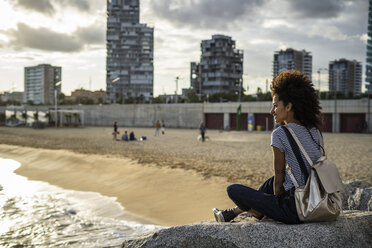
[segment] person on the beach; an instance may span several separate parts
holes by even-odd
[[[201,123],[199,127],[201,138],[203,143],[205,140],[205,128],[206,130],[204,123],[205,122],[201,122]]]
[[[165,121],[163,120],[162,119],[161,128],[162,135],[165,135]]]
[[[159,135],[159,131],[161,127],[161,125],[158,119],[155,124],[155,136],[158,136]]]
[[[133,131],[132,131],[129,136],[129,140],[131,141],[135,141],[136,139]]]
[[[117,121],[114,121],[113,130],[114,128],[112,135],[113,133],[113,140],[118,140],[117,137],[118,133],[119,134],[118,130]]]
[[[259,219],[270,219],[289,224],[296,224],[300,223],[297,213],[294,196],[295,187],[285,167],[287,162],[295,178],[300,186],[305,185],[305,177],[301,171],[299,163],[294,154],[285,132],[284,127],[280,126],[273,131],[271,135],[271,143],[273,154],[274,176],[269,179],[257,190],[238,184],[232,184],[227,187],[227,193],[230,198],[236,205],[236,207],[226,210],[213,209],[214,215],[218,222],[229,222],[242,212],[249,212],[255,217]],[[318,160],[324,147],[323,138],[318,139],[318,130],[322,125],[322,121],[318,96],[315,91],[313,85],[306,75],[298,71],[286,71],[280,73],[274,78],[270,87],[272,96],[272,108],[270,112],[273,116],[276,123],[289,126],[294,132],[314,163]],[[310,166],[305,158],[304,162],[307,170],[310,172]]]
[[[122,136],[122,141],[129,141],[128,135],[126,129],[124,133]]]

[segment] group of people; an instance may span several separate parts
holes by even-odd
[[[127,130],[125,130],[121,138],[122,141],[133,141],[137,140],[133,131],[132,130],[128,136],[128,134]],[[118,141],[121,140],[116,137],[121,133],[118,130],[118,128],[117,121],[114,121],[113,130],[114,128],[112,135],[113,133],[113,140],[116,140]]]

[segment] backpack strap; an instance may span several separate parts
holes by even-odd
[[[294,184],[295,188],[298,188],[299,186],[299,185],[293,174],[291,169],[289,165],[288,164],[287,162],[286,164],[286,168],[287,172],[291,179],[293,184]]]
[[[323,136],[320,130],[318,128],[317,130],[319,142],[320,151],[321,157],[324,156],[326,156],[324,147],[324,143],[322,141]],[[323,150],[323,154],[322,152]]]
[[[313,163],[309,156],[303,147],[301,143],[298,139],[296,135],[292,129],[288,126],[286,124],[285,128],[286,127],[293,137],[301,151],[310,165],[311,167],[313,164]]]
[[[291,146],[293,152],[300,166],[300,168],[305,178],[305,181],[307,181],[309,174],[307,170],[304,162],[301,156],[300,150],[299,147],[294,138],[294,137],[298,138],[296,136],[292,137],[294,136],[290,133],[289,129],[291,130],[289,126],[283,125],[285,126],[282,126],[287,136],[289,142]],[[287,171],[291,178],[295,186],[295,181],[293,181],[294,177],[292,173],[289,166],[288,167],[286,166]],[[293,177],[292,179],[291,175],[291,173]],[[297,182],[296,183],[298,186]]]

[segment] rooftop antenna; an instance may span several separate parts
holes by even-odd
[[[89,76],[89,90],[91,91],[92,90],[91,85],[92,83],[91,76]]]

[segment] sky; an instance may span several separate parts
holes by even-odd
[[[343,58],[360,61],[363,67],[363,92],[364,86],[368,17],[368,0],[199,0],[141,0],[140,5],[140,22],[154,28],[154,95],[175,93],[177,77],[181,78],[178,82],[178,93],[184,88],[190,88],[190,62],[199,62],[201,54],[200,47],[201,41],[211,39],[213,34],[221,34],[229,36],[236,41],[236,48],[244,51],[244,65],[243,86],[250,93],[255,93],[258,87],[266,91],[266,80],[271,81],[273,57],[275,51],[288,48],[310,51],[313,57],[313,80],[315,87],[319,88],[318,68],[328,68],[329,62]],[[24,67],[42,64],[49,64],[62,67],[62,90],[67,96],[72,91],[79,88],[95,90],[106,89],[106,47],[105,42],[107,13],[105,0],[0,0],[0,91],[24,91]],[[328,71],[321,70],[321,90],[328,90]]]

